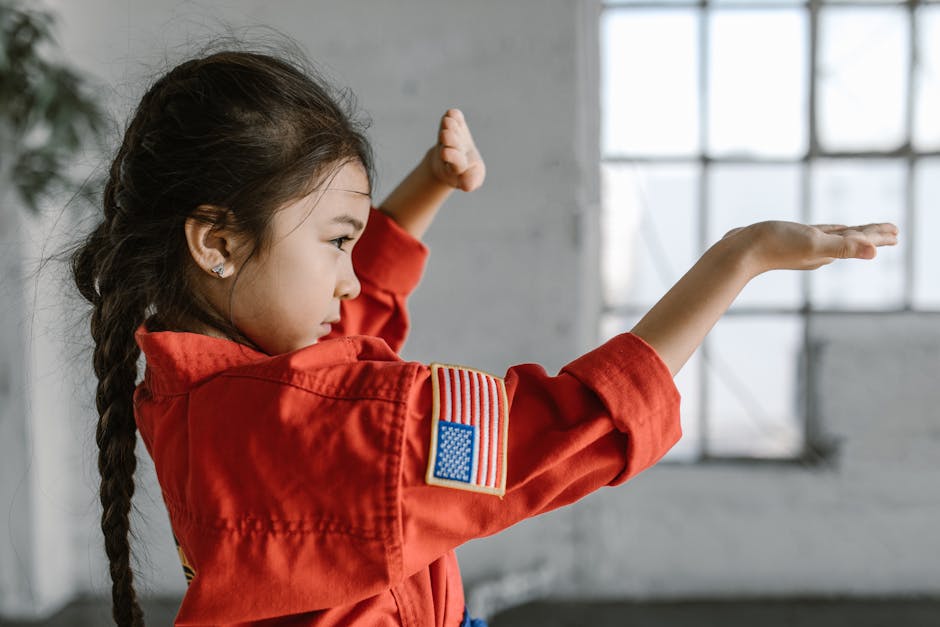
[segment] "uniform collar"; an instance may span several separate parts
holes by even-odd
[[[288,353],[272,356],[231,340],[196,333],[172,331],[148,331],[144,323],[135,331],[135,340],[146,358],[145,384],[154,394],[180,394],[188,392],[194,386],[222,372],[236,367],[283,360],[285,366],[304,369],[338,363],[347,363],[361,359],[396,360],[400,359],[382,338],[366,336],[338,337],[324,340]]]
[[[150,332],[143,323],[135,332],[135,340],[145,356],[147,365],[146,382],[156,392],[171,393],[177,391],[181,392],[214,375],[232,367],[261,361],[270,357],[243,344],[229,340],[190,332],[162,331]]]

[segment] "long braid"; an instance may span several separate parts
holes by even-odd
[[[147,306],[147,298],[135,280],[133,267],[127,267],[132,255],[127,254],[133,239],[121,233],[121,210],[115,199],[116,177],[123,148],[112,168],[112,177],[105,189],[105,219],[73,261],[73,270],[80,293],[94,305],[89,326],[95,343],[93,366],[98,379],[96,404],[99,415],[95,438],[99,448],[98,465],[100,476],[101,523],[112,582],[112,612],[115,623],[121,627],[143,627],[144,621],[133,584],[133,572],[130,565],[129,516],[132,497],[135,489],[134,474],[137,463],[135,454],[136,426],[133,411],[133,396],[138,372],[137,363],[140,351],[134,340],[134,330],[143,322]]]
[[[139,350],[132,338],[136,323],[143,320],[144,308],[128,303],[125,297],[112,294],[103,296],[92,317],[92,332],[97,344],[94,355],[94,369],[99,378],[95,402],[100,416],[96,431],[96,442],[99,448],[98,466],[101,477],[100,496],[102,507],[101,527],[104,535],[112,582],[113,617],[118,626],[141,627],[144,623],[133,585],[133,573],[130,566],[129,513],[134,490],[136,428],[133,412],[132,397],[136,381]]]

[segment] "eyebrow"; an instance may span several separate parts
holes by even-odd
[[[345,214],[332,218],[331,223],[345,223],[349,224],[354,227],[356,232],[364,230],[364,225],[362,222],[355,218],[346,214]]]
[[[336,191],[340,191],[357,194],[371,198],[371,194],[369,193],[356,190],[339,188],[327,188],[326,192],[331,190]]]

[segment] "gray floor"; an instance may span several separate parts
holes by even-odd
[[[490,622],[490,627],[579,627],[585,625],[596,627],[898,627],[940,627],[940,599],[916,601],[794,601],[652,603],[648,604],[628,603],[532,603],[503,612]]]
[[[850,601],[827,600],[823,601],[709,602],[663,603],[532,603],[504,612],[490,620],[489,627],[580,627],[588,624],[594,627],[917,627],[940,627],[940,599],[918,600]],[[102,599],[88,599],[73,603],[50,620],[39,623],[0,622],[1,627],[103,627],[109,624],[109,608]],[[178,599],[148,600],[144,605],[146,624],[152,626],[171,626],[178,604]]]
[[[114,624],[111,618],[109,603],[103,599],[83,599],[72,603],[60,612],[48,620],[40,622],[11,622],[0,619],[0,627],[106,627]],[[142,606],[146,625],[154,627],[172,626],[179,604],[179,599],[157,599],[143,601]]]

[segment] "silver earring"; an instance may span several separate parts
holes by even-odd
[[[217,274],[219,278],[223,278],[224,270],[224,264],[220,263],[212,268],[211,267],[211,271]]]

